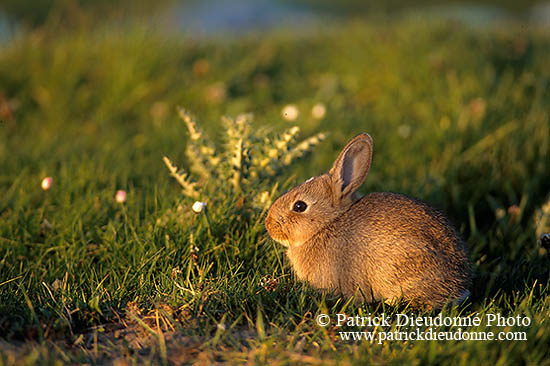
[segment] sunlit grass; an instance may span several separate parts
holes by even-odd
[[[0,131],[0,330],[9,343],[1,343],[0,364],[26,360],[31,364],[59,360],[67,362],[142,358],[163,364],[198,359],[209,361],[235,360],[285,364],[391,362],[398,364],[454,363],[547,364],[550,335],[546,322],[550,313],[547,252],[536,243],[550,193],[549,34],[525,30],[465,31],[457,25],[400,23],[390,25],[346,25],[302,38],[280,32],[258,39],[199,41],[167,37],[139,29],[125,32],[105,30],[60,33],[46,28],[24,35],[0,50],[0,105],[4,106]],[[374,162],[363,191],[388,190],[412,194],[446,211],[467,240],[476,272],[472,299],[463,307],[444,310],[445,314],[497,313],[526,315],[532,319],[527,342],[436,342],[360,344],[338,342],[335,327],[319,328],[313,320],[316,313],[397,313],[405,309],[374,304],[360,308],[336,297],[322,295],[295,280],[282,248],[267,237],[261,211],[247,210],[240,195],[226,189],[228,181],[210,182],[207,194],[226,197],[208,205],[208,218],[191,210],[194,199],[184,196],[162,162],[163,155],[187,169],[193,162],[186,158],[187,129],[177,116],[176,105],[183,105],[194,113],[209,136],[222,140],[220,116],[254,112],[253,127],[282,132],[290,127],[283,110],[290,105],[299,113],[293,122],[302,129],[301,139],[326,130],[329,137],[306,159],[262,181],[262,190],[289,185],[325,171],[344,143],[359,132],[369,132],[374,138]],[[326,109],[322,117],[311,112],[320,102]],[[52,176],[50,189],[42,190],[41,181]],[[125,202],[116,202],[118,190],[126,191]],[[22,339],[29,341],[16,347],[13,342]]]

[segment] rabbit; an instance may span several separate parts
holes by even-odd
[[[287,255],[298,278],[309,283],[315,288],[331,290],[348,297],[355,296],[356,301],[393,303],[402,298],[415,307],[440,308],[450,302],[462,301],[469,296],[469,288],[472,282],[472,275],[465,243],[451,223],[442,213],[423,202],[401,194],[385,192],[372,193],[360,198],[356,192],[364,181],[370,168],[374,140],[364,132],[352,139],[340,153],[329,172],[309,179],[281,196],[271,205],[264,224],[272,239],[287,247]]]

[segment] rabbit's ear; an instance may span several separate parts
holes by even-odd
[[[341,152],[335,162],[329,173],[331,178],[333,197],[333,202],[337,204],[350,197],[361,185],[364,181],[370,168],[372,155],[373,143],[372,138],[367,134],[360,134],[350,141]]]

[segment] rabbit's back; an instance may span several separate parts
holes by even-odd
[[[458,298],[469,288],[471,280],[471,272],[464,243],[448,219],[437,210],[422,202],[400,194],[384,192],[369,194],[354,204],[347,213],[339,218],[341,227],[346,227],[345,241],[353,245],[352,258],[349,268],[356,284],[363,288],[368,288],[375,299],[389,299],[402,297],[419,303],[441,305],[450,299]]]

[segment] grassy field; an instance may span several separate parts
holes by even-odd
[[[550,365],[550,297],[548,252],[536,242],[541,232],[550,232],[550,33],[518,26],[496,29],[467,30],[457,24],[423,23],[403,20],[376,24],[345,24],[300,36],[283,32],[237,39],[199,40],[164,35],[137,27],[70,29],[51,24],[19,36],[0,50],[0,365],[105,364],[254,363],[261,364],[439,364]],[[467,241],[476,275],[472,297],[463,305],[443,309],[444,316],[497,314],[531,318],[529,327],[495,327],[483,323],[473,331],[526,331],[526,341],[399,341],[373,342],[341,341],[337,326],[319,327],[315,322],[316,314],[398,314],[438,315],[401,306],[351,304],[333,295],[317,292],[295,279],[282,247],[268,238],[263,223],[266,207],[257,204],[257,194],[266,191],[278,195],[297,182],[326,171],[342,146],[359,131],[372,134],[375,145],[373,164],[362,192],[393,191],[414,195],[447,212]],[[324,131],[329,135],[312,154],[240,191],[233,190],[222,177],[200,182],[200,199],[208,202],[208,216],[190,211],[195,199],[184,196],[162,161],[163,155],[187,170],[194,162],[184,154],[190,137],[175,108],[180,104],[196,116],[197,124],[221,147],[225,136],[220,116],[253,112],[255,130],[278,134],[293,125],[301,127],[300,140]],[[291,103],[300,111],[295,122],[287,122],[280,111]],[[323,118],[314,118],[310,110],[320,102],[327,108]],[[41,180],[48,175],[53,178],[50,190],[41,190]],[[116,190],[127,191],[126,203],[115,201]]]

